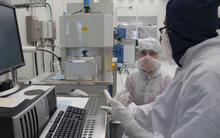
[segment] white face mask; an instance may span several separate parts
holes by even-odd
[[[150,73],[157,69],[160,65],[157,59],[152,58],[152,57],[148,55],[144,57],[143,57],[138,60],[137,60],[136,64],[137,68],[146,72],[146,73]]]
[[[172,49],[170,41],[167,33],[165,33],[162,35],[162,39],[161,43],[162,47],[161,56],[164,60],[167,60],[170,64],[174,64],[175,63],[172,56]]]

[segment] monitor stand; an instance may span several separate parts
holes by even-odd
[[[20,89],[20,86],[18,85],[17,74],[17,70],[14,70],[10,73],[12,73],[12,82],[13,88],[0,92],[0,97],[3,97],[4,95],[4,97],[8,95],[10,95],[16,92]]]

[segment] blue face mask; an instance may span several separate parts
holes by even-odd
[[[218,34],[216,30],[218,26],[218,20],[217,16],[218,6],[220,2],[219,0],[169,0],[167,7],[166,19],[167,25],[168,34],[172,48],[173,54],[173,58],[178,65],[181,66],[179,62],[182,57],[187,50],[188,49],[206,40],[217,36]]]

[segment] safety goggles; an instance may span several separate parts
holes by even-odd
[[[159,28],[160,33],[163,34],[167,33],[167,26],[166,26]]]

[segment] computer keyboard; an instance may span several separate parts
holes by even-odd
[[[45,138],[81,138],[83,129],[84,127],[86,116],[86,110],[70,106],[66,107],[62,107],[59,109],[58,107],[59,112],[57,112],[53,115],[57,116],[51,118],[55,121],[52,121],[50,127],[47,127],[47,131],[45,135]]]

